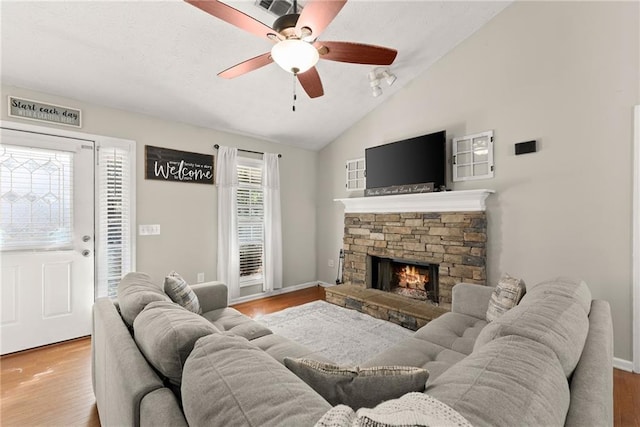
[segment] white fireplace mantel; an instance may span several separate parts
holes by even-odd
[[[344,204],[346,213],[389,213],[412,212],[457,212],[486,211],[485,201],[488,196],[495,190],[481,189],[479,190],[468,190],[409,194],[333,199]]]

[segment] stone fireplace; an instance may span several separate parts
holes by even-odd
[[[463,282],[485,284],[486,276],[486,216],[483,212],[439,212],[421,213],[417,212],[397,213],[345,213],[344,246],[345,257],[343,279],[344,283],[359,285],[366,288],[373,288],[372,277],[368,277],[367,263],[370,257],[401,259],[410,263],[436,265],[439,286],[437,303],[446,306],[451,304],[451,289],[456,283]]]
[[[486,258],[487,224],[484,200],[492,190],[461,191],[340,199],[345,206],[343,247],[344,255],[343,285],[327,289],[327,301],[346,306],[416,329],[451,308],[452,287],[459,282],[486,284]]]

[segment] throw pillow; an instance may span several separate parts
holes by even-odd
[[[409,392],[420,392],[424,390],[429,374],[427,370],[415,367],[389,366],[365,368],[354,367],[350,368],[341,367],[331,364],[308,359],[302,359],[284,358],[285,366],[306,383],[332,405],[346,405],[357,410],[362,407],[371,408],[386,400],[397,398]]]
[[[179,274],[174,271],[172,271],[169,275],[165,277],[164,286],[164,290],[171,300],[188,310],[198,314],[202,314],[202,310],[197,296],[184,279]]]
[[[368,426],[387,427],[396,426],[400,427],[409,426],[442,426],[471,427],[470,423],[459,413],[449,406],[427,394],[413,392],[396,399],[384,402],[372,409],[363,408],[355,412],[350,408],[344,405],[338,405],[327,412],[317,423],[314,427],[335,427]]]
[[[525,293],[525,286],[522,280],[517,278],[512,277],[508,274],[504,274],[499,281],[491,296],[486,314],[486,320],[490,322],[498,318],[510,309],[516,306]]]

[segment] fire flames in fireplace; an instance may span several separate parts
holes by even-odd
[[[428,271],[424,271],[422,275],[420,270],[414,266],[407,265],[402,268],[399,268],[396,274],[398,281],[398,286],[400,287],[412,289],[425,289],[425,284],[428,283],[429,278],[428,275]]]
[[[420,268],[413,265],[406,265],[402,266],[397,264],[394,267],[394,280],[391,282],[395,285],[389,291],[412,298],[422,300],[428,300],[427,290],[427,286],[429,282],[429,278],[428,269]]]

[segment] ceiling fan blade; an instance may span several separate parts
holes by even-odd
[[[296,25],[297,34],[300,34],[300,30],[305,27],[311,29],[313,38],[317,38],[333,20],[347,2],[347,0],[309,0],[305,5],[299,18]]]
[[[397,56],[397,50],[380,46],[349,42],[329,41],[315,42],[315,45],[319,50],[320,58],[334,61],[359,64],[378,65],[391,65]],[[329,52],[323,53],[323,46],[327,48]]]
[[[219,73],[218,76],[228,79],[231,79],[262,67],[269,64],[273,62],[270,51],[267,53],[263,54],[245,61],[227,69]]]
[[[248,15],[240,11],[217,0],[183,0],[186,2],[206,12],[243,30],[247,31],[260,37],[266,37],[270,33],[275,34],[273,29]]]
[[[307,71],[296,75],[301,85],[307,94],[311,98],[316,98],[324,95],[324,92],[321,80],[316,68],[313,67]]]

